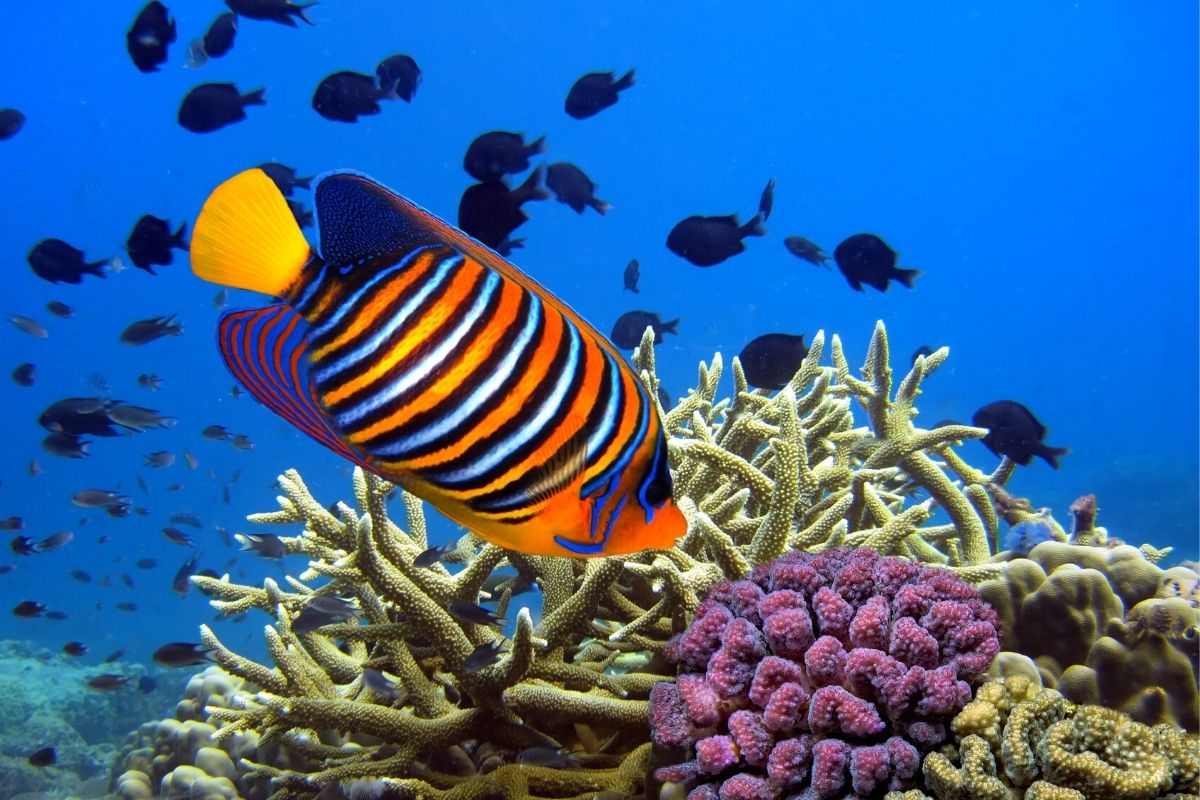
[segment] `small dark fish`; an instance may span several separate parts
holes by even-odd
[[[186,512],[178,512],[173,514],[169,518],[169,522],[176,524],[184,524],[199,530],[203,528],[203,523],[200,517],[194,513]]]
[[[32,766],[41,768],[54,765],[57,760],[56,748],[52,747],[46,747],[38,750],[28,757],[28,761]]]
[[[220,310],[226,307],[228,298],[228,289],[221,289],[214,295],[213,306],[215,309]]]
[[[613,72],[597,72],[585,74],[575,82],[569,91],[565,103],[565,110],[568,115],[576,119],[586,119],[615,104],[618,99],[618,93],[634,85],[634,71],[631,70],[617,80]]]
[[[23,332],[36,338],[49,338],[49,332],[42,324],[31,318],[20,315],[12,315],[8,318],[14,326]]]
[[[550,195],[540,186],[543,170],[538,166],[518,188],[511,189],[500,179],[474,184],[466,189],[460,201],[458,212],[459,229],[502,254],[515,244],[509,240],[509,235],[527,221],[528,217],[522,209],[523,204],[530,201],[548,199]]]
[[[316,4],[316,2],[294,4],[286,0],[226,0],[226,5],[239,16],[251,19],[266,21],[272,21],[290,27],[296,27],[295,16],[310,25],[314,24],[304,13],[306,9]]]
[[[188,245],[185,239],[187,223],[182,223],[172,234],[168,221],[151,215],[144,215],[137,221],[126,243],[126,249],[134,266],[155,275],[153,267],[170,265],[173,261],[172,249],[187,251]]]
[[[227,12],[220,15],[211,23],[202,40],[203,50],[206,56],[212,58],[218,58],[229,52],[233,47],[238,27],[236,14]]]
[[[515,763],[558,769],[572,769],[577,768],[581,765],[582,760],[579,755],[582,751],[570,751],[563,747],[543,746],[532,746],[522,750],[516,755]]]
[[[152,657],[155,663],[168,668],[175,668],[205,664],[211,661],[207,655],[212,649],[204,649],[202,645],[182,642],[172,642],[162,646],[155,651]]]
[[[133,602],[120,602],[116,604],[116,609],[126,612],[132,613],[138,610],[137,604]]]
[[[175,593],[180,596],[186,596],[190,590],[191,586],[191,578],[196,572],[200,556],[199,552],[193,552],[190,558],[181,565],[172,580],[172,588]]]
[[[88,584],[93,581],[91,574],[85,571],[77,569],[74,569],[69,572],[70,577],[81,583]]]
[[[408,692],[396,682],[388,678],[380,671],[368,667],[363,669],[362,676],[362,684],[378,697],[385,699],[393,703],[407,698]]]
[[[797,257],[817,266],[822,266],[829,270],[829,259],[819,246],[804,237],[796,236],[785,237],[784,244],[787,250]]]
[[[10,542],[10,548],[16,555],[30,555],[38,552],[36,546],[31,537],[23,536],[17,536]]]
[[[751,236],[763,236],[767,231],[761,226],[762,217],[757,215],[744,225],[739,225],[736,215],[716,216],[705,216],[693,215],[676,224],[669,234],[667,240],[668,249],[698,267],[712,267],[745,250],[744,238]]]
[[[229,441],[235,449],[242,450],[250,450],[254,448],[254,443],[249,436],[242,434],[235,434],[230,437]]]
[[[862,283],[885,292],[891,280],[895,280],[907,288],[913,288],[917,277],[921,274],[921,270],[897,268],[897,253],[875,234],[862,233],[850,236],[835,248],[834,259],[839,269],[855,291],[863,291]]]
[[[72,641],[65,644],[62,649],[65,654],[72,657],[80,657],[84,655],[88,652],[88,648],[83,643],[76,641]]]
[[[1002,400],[985,405],[973,414],[972,423],[975,427],[989,428],[989,433],[981,441],[995,455],[1008,457],[1020,465],[1028,466],[1034,456],[1040,457],[1057,470],[1059,458],[1070,453],[1068,448],[1053,447],[1043,443],[1047,430],[1028,408],[1019,403],[1009,400]]]
[[[291,197],[297,188],[306,190],[310,188],[312,177],[298,177],[295,169],[291,167],[278,162],[265,162],[259,166],[276,185],[285,197]]]
[[[78,435],[91,434],[103,436],[117,436],[121,433],[112,426],[112,421],[108,416],[109,403],[102,397],[71,397],[57,401],[48,406],[39,417],[39,424],[47,430]]]
[[[104,510],[107,515],[113,518],[127,518],[133,506],[129,503],[121,503],[108,506],[106,506]],[[143,509],[138,509],[139,514],[143,516],[146,514]]]
[[[464,673],[470,674],[478,672],[498,662],[504,646],[502,641],[497,640],[483,643],[475,648],[466,658],[462,668]]]
[[[744,347],[739,356],[746,379],[751,386],[771,390],[781,390],[795,374],[808,351],[802,335],[794,335],[779,333],[770,333],[755,338]]]
[[[109,419],[123,427],[140,432],[152,428],[169,429],[174,427],[177,422],[176,418],[163,416],[156,410],[121,402],[111,405],[107,409]]]
[[[167,484],[166,491],[171,492],[175,492],[180,490],[184,488],[184,484],[177,482],[175,483]]]
[[[143,73],[157,72],[160,65],[166,62],[168,45],[176,41],[176,24],[174,19],[169,18],[167,8],[160,2],[156,0],[144,6],[126,35],[128,52],[136,68]]]
[[[53,610],[45,613],[46,619],[57,621],[67,620],[68,616],[65,612]]]
[[[142,558],[135,562],[135,566],[140,569],[154,569],[157,565],[157,561],[153,558]]]
[[[126,651],[123,648],[111,653],[102,660],[102,663],[108,664],[117,662],[124,657]]]
[[[154,679],[148,675],[144,675],[139,678],[137,686],[138,690],[145,695],[151,693],[156,689],[158,685]]]
[[[184,332],[183,325],[177,319],[176,315],[156,317],[137,321],[126,327],[119,337],[120,343],[137,346],[143,345],[165,336],[181,336]]]
[[[44,539],[37,543],[36,548],[39,553],[44,553],[64,546],[72,541],[74,537],[73,531],[59,531]]]
[[[118,690],[126,686],[129,682],[132,679],[118,674],[108,673],[103,673],[89,680],[87,684],[90,689],[101,692],[109,692]]]
[[[210,440],[221,441],[229,439],[231,435],[227,429],[223,426],[214,424],[205,427],[201,432],[202,437]]]
[[[918,357],[928,357],[935,352],[934,348],[927,345],[920,345],[913,353],[910,360],[910,364],[915,365]]]
[[[680,320],[677,318],[666,322],[662,321],[656,313],[645,311],[630,311],[620,316],[615,323],[610,335],[610,340],[622,349],[634,349],[640,344],[644,332],[647,327],[652,327],[654,331],[654,340],[656,344],[662,343],[664,333],[670,333],[678,335],[677,327]]]
[[[111,490],[89,489],[84,489],[73,494],[70,499],[71,504],[81,508],[103,508],[115,505],[128,504],[132,501],[130,497]]]
[[[624,270],[623,277],[624,289],[639,294],[638,281],[640,277],[640,266],[637,259],[632,259]]]
[[[56,432],[50,434],[43,439],[42,446],[48,452],[58,456],[78,459],[87,457],[90,441],[86,441],[75,435],[61,432]]]
[[[150,453],[144,455],[144,466],[148,466],[154,468],[163,468],[175,465],[176,457],[171,451],[157,451]]]
[[[449,544],[443,544],[430,547],[423,551],[415,557],[413,562],[414,566],[422,568],[429,568],[440,562],[444,556],[453,551],[454,547]]]
[[[63,319],[73,319],[74,315],[73,309],[68,305],[60,301],[53,300],[46,303],[46,307],[47,311],[56,316]]]
[[[137,381],[140,386],[151,391],[158,391],[164,386],[164,379],[154,374],[138,374]]]
[[[194,547],[195,543],[187,534],[175,527],[167,526],[162,529],[163,536],[170,542],[183,546]]]
[[[322,595],[311,598],[292,621],[292,631],[297,634],[310,632],[326,625],[353,621],[358,618],[358,610],[353,601],[332,595]]]
[[[0,575],[8,574],[14,571],[15,567],[12,565],[4,564],[6,565],[0,565]]]
[[[265,89],[261,88],[242,95],[233,83],[210,83],[196,86],[184,97],[178,112],[178,123],[187,130],[197,133],[207,133],[215,131],[246,118],[244,107],[252,105],[265,105]]]
[[[99,278],[104,278],[107,261],[86,262],[82,251],[57,238],[50,238],[38,242],[27,255],[27,260],[35,274],[47,281],[54,283],[80,284],[84,276],[89,274]]]
[[[14,382],[23,387],[30,387],[34,385],[36,377],[36,366],[31,363],[23,363],[13,370],[12,374],[12,378]]]
[[[612,208],[612,204],[594,197],[595,185],[580,168],[568,162],[557,162],[547,167],[546,186],[554,192],[559,201],[566,204],[581,215],[588,205],[602,215]]]
[[[503,618],[496,615],[490,610],[473,603],[458,601],[450,603],[447,609],[449,613],[457,619],[468,624],[487,625],[501,627],[506,622]]]
[[[7,140],[13,138],[22,128],[26,120],[25,115],[19,110],[12,108],[0,109],[0,140]]]
[[[21,618],[35,618],[43,615],[46,611],[46,606],[35,601],[25,600],[14,607],[12,612],[14,616]]]
[[[770,179],[764,188],[760,198],[758,210],[758,215],[763,222],[767,221],[773,209],[774,195],[774,191],[776,183],[774,179]]]
[[[307,208],[302,202],[295,200],[286,200],[287,204],[297,223],[302,228],[313,227],[314,223],[314,215],[311,209]]]
[[[239,385],[235,384],[231,386],[229,393],[231,398],[235,400],[235,401],[239,399],[243,392]]]
[[[388,98],[388,93],[376,87],[374,77],[351,71],[338,71],[324,78],[315,90],[312,101],[312,107],[320,115],[328,120],[355,123],[359,117],[378,114],[381,109],[377,100]]]
[[[254,552],[267,559],[280,559],[288,554],[287,548],[276,534],[245,534],[243,546],[239,549],[244,552]]]
[[[0,520],[0,530],[9,531],[20,530],[24,530],[24,521],[22,517],[16,516],[11,516]]]
[[[189,470],[194,470],[198,468],[199,462],[195,455],[187,450],[183,450],[183,457],[186,465]]]
[[[422,79],[422,72],[414,59],[407,55],[400,54],[388,57],[380,62],[376,69],[376,75],[380,89],[394,95],[407,102],[411,101]]]
[[[486,182],[498,179],[507,174],[515,174],[526,171],[530,167],[529,157],[546,151],[544,135],[526,145],[523,134],[497,130],[482,134],[474,139],[468,147],[463,162],[465,171],[479,182]]]

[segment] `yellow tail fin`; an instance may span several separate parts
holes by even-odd
[[[208,197],[195,223],[190,248],[193,273],[206,281],[281,297],[296,279],[311,254],[311,249],[284,198],[270,178],[260,169],[255,168],[240,173],[221,184]]]

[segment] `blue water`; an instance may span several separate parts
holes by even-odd
[[[1011,398],[1030,406],[1050,429],[1049,443],[1073,448],[1056,473],[1041,461],[1019,471],[1011,486],[1065,521],[1073,498],[1094,491],[1112,535],[1197,554],[1197,11],[1194,5],[1090,2],[994,4],[794,3],[770,13],[724,2],[542,3],[533,11],[502,3],[324,2],[310,11],[314,27],[243,21],[234,51],[199,70],[182,69],[186,47],[223,8],[218,2],[173,3],[180,35],[161,73],[140,75],[125,54],[124,34],[141,3],[12,4],[0,104],[25,111],[27,128],[0,147],[6,213],[0,216],[0,242],[6,265],[4,311],[37,317],[52,330],[46,341],[0,326],[5,371],[26,360],[38,364],[37,386],[24,390],[5,380],[0,516],[21,515],[35,539],[66,528],[77,534],[67,548],[35,557],[0,556],[17,570],[0,578],[0,638],[31,638],[55,650],[72,638],[89,644],[93,661],[120,647],[142,660],[166,640],[194,640],[196,625],[213,617],[202,595],[173,595],[169,579],[190,553],[158,533],[177,510],[200,514],[202,566],[224,571],[232,556],[213,526],[245,531],[244,514],[274,508],[273,476],[298,466],[324,503],[351,495],[343,464],[247,398],[234,400],[213,343],[215,287],[193,278],[182,255],[155,278],[134,268],[77,286],[53,286],[32,275],[23,258],[36,240],[63,237],[95,259],[116,255],[141,214],[191,221],[211,188],[240,169],[274,158],[309,174],[340,167],[359,169],[452,221],[467,178],[461,156],[475,135],[496,128],[547,136],[548,158],[580,164],[615,208],[604,218],[551,202],[532,205],[516,262],[606,331],[619,314],[638,307],[681,319],[679,335],[658,348],[660,375],[675,396],[694,383],[697,362],[720,350],[728,359],[759,333],[838,332],[854,362],[861,362],[875,319],[887,322],[898,371],[918,345],[951,346],[951,360],[925,387],[920,420],[961,419],[989,401]],[[94,441],[91,458],[73,462],[43,453],[37,415],[56,398],[94,394],[90,375],[101,373],[117,397],[177,416],[176,429]],[[309,105],[321,77],[340,68],[371,73],[381,57],[410,53],[425,72],[417,97],[350,126],[321,119]],[[843,237],[862,231],[878,233],[901,253],[901,265],[925,270],[915,290],[854,293],[839,274],[798,261],[782,248],[785,235],[805,235],[830,252]],[[723,265],[702,271],[668,252],[663,243],[673,224],[689,214],[752,214],[765,181],[779,181],[769,235]],[[250,119],[207,136],[186,132],[174,121],[179,100],[193,85],[233,80],[244,92],[265,85],[268,105],[248,109]],[[615,106],[584,122],[566,117],[561,104],[571,83],[585,71],[632,69],[638,82]],[[121,489],[151,514],[119,520],[69,506],[69,495],[85,487]],[[178,312],[187,334],[131,349],[116,340],[131,320]],[[294,556],[281,567],[242,554],[231,569],[247,582],[304,568]],[[144,469],[143,454],[162,449],[195,453],[200,468]],[[216,422],[253,438],[252,452],[201,439],[199,429]],[[6,610],[26,598],[68,613],[65,621],[12,619]],[[262,619],[220,631],[233,646],[254,653],[261,636]],[[635,256],[642,264],[641,295],[621,292],[621,270]],[[76,320],[57,320],[43,310],[52,298],[75,307]],[[962,452],[983,469],[997,460],[977,442]],[[145,371],[167,380],[158,394],[136,386]],[[73,582],[69,569],[84,569],[110,586]],[[236,469],[243,475],[224,506],[220,487]],[[159,559],[153,571],[132,566],[145,556]]]

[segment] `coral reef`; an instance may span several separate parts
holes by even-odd
[[[1008,560],[1002,577],[981,583],[981,594],[999,613],[1003,653],[993,672],[1007,674],[1017,670],[1028,676],[1036,672],[1042,682],[1077,703],[1095,703],[1130,714],[1136,720],[1150,725],[1166,721],[1196,733],[1200,722],[1197,669],[1200,664],[1200,610],[1191,602],[1192,587],[1200,577],[1185,566],[1161,569],[1148,558],[1144,549],[1113,543],[1101,529],[1089,527],[1089,536],[1110,546],[1091,546],[1051,541],[1035,545],[1026,556]],[[1032,666],[1013,657],[1016,653],[1033,660]]]
[[[923,766],[926,788],[936,800],[1070,798],[1081,800],[1150,800],[1162,797],[1195,797],[1200,789],[1200,739],[1169,725],[1146,726],[1113,709],[1071,703],[1055,690],[1046,689],[1022,677],[1010,677],[984,683],[972,701],[951,722],[957,747],[928,755]]]
[[[665,781],[699,783],[687,797],[780,797],[807,786],[820,798],[841,797],[848,787],[863,798],[914,786],[921,755],[946,738],[945,723],[971,699],[971,684],[981,677],[998,649],[994,612],[979,600],[977,590],[943,568],[929,567],[864,549],[829,549],[818,555],[791,553],[755,570],[750,580],[717,583],[701,605],[691,626],[668,646],[666,655],[682,669],[675,683],[658,683],[651,695],[651,732],[660,746],[694,751],[695,759],[659,769],[656,776]]]

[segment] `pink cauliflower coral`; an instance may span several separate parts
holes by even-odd
[[[794,795],[816,799],[854,795],[865,798],[914,787],[922,755],[945,739],[945,723],[966,704],[998,649],[997,617],[973,589],[950,571],[881,555],[870,549],[834,549],[818,554],[792,553],[759,568],[746,580],[717,583],[698,609],[692,625],[668,645],[666,653],[681,669],[677,684],[659,683],[651,694],[651,728],[661,746],[687,751],[695,757],[658,770],[659,780],[692,783],[690,800],[750,798],[768,800]]]

